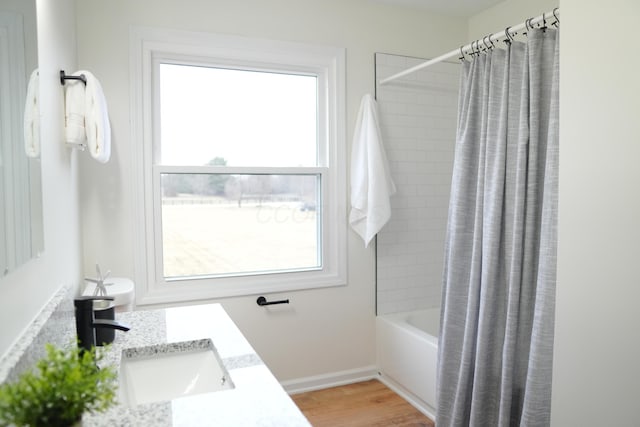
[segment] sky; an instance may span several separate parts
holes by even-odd
[[[216,157],[224,157],[228,166],[316,166],[317,114],[317,77],[297,75],[166,64],[160,64],[161,163],[167,165],[203,165]]]

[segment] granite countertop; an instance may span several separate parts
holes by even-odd
[[[131,327],[129,332],[116,331],[116,339],[100,364],[119,366],[123,350],[168,343],[177,343],[211,338],[235,388],[183,397],[164,402],[142,404],[132,407],[120,403],[103,414],[86,414],[83,418],[83,427],[96,426],[275,426],[281,427],[296,426],[310,427],[309,423],[250,345],[219,303],[156,310],[117,313],[116,320]]]

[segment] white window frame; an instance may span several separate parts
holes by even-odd
[[[130,31],[131,127],[135,192],[135,257],[136,303],[142,305],[187,301],[345,285],[347,266],[345,103],[345,49],[339,48],[223,35],[134,27]],[[321,229],[322,265],[319,269],[238,276],[165,281],[162,270],[162,248],[158,178],[161,173],[184,171],[179,167],[158,165],[159,151],[154,148],[159,144],[154,138],[159,134],[159,124],[153,122],[154,112],[159,106],[153,98],[158,89],[153,72],[160,62],[209,65],[241,69],[259,69],[264,71],[301,73],[318,76],[319,140],[319,165],[313,168],[252,168],[253,173],[304,173],[315,172],[321,174],[322,222]],[[247,173],[247,168],[214,167],[199,167],[205,173]],[[189,167],[190,173],[195,173],[194,167]]]

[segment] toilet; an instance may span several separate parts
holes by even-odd
[[[135,305],[134,298],[135,294],[133,281],[131,279],[122,277],[110,277],[105,280],[105,288],[108,296],[110,296],[114,298],[113,304],[116,312],[132,311]],[[88,296],[94,295],[96,284],[86,280],[83,295]]]

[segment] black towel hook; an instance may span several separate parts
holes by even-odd
[[[82,74],[78,76],[70,75],[66,75],[65,71],[64,70],[60,70],[60,81],[63,86],[65,85],[65,81],[68,80],[78,80],[82,81],[85,86],[87,83],[86,75]]]

